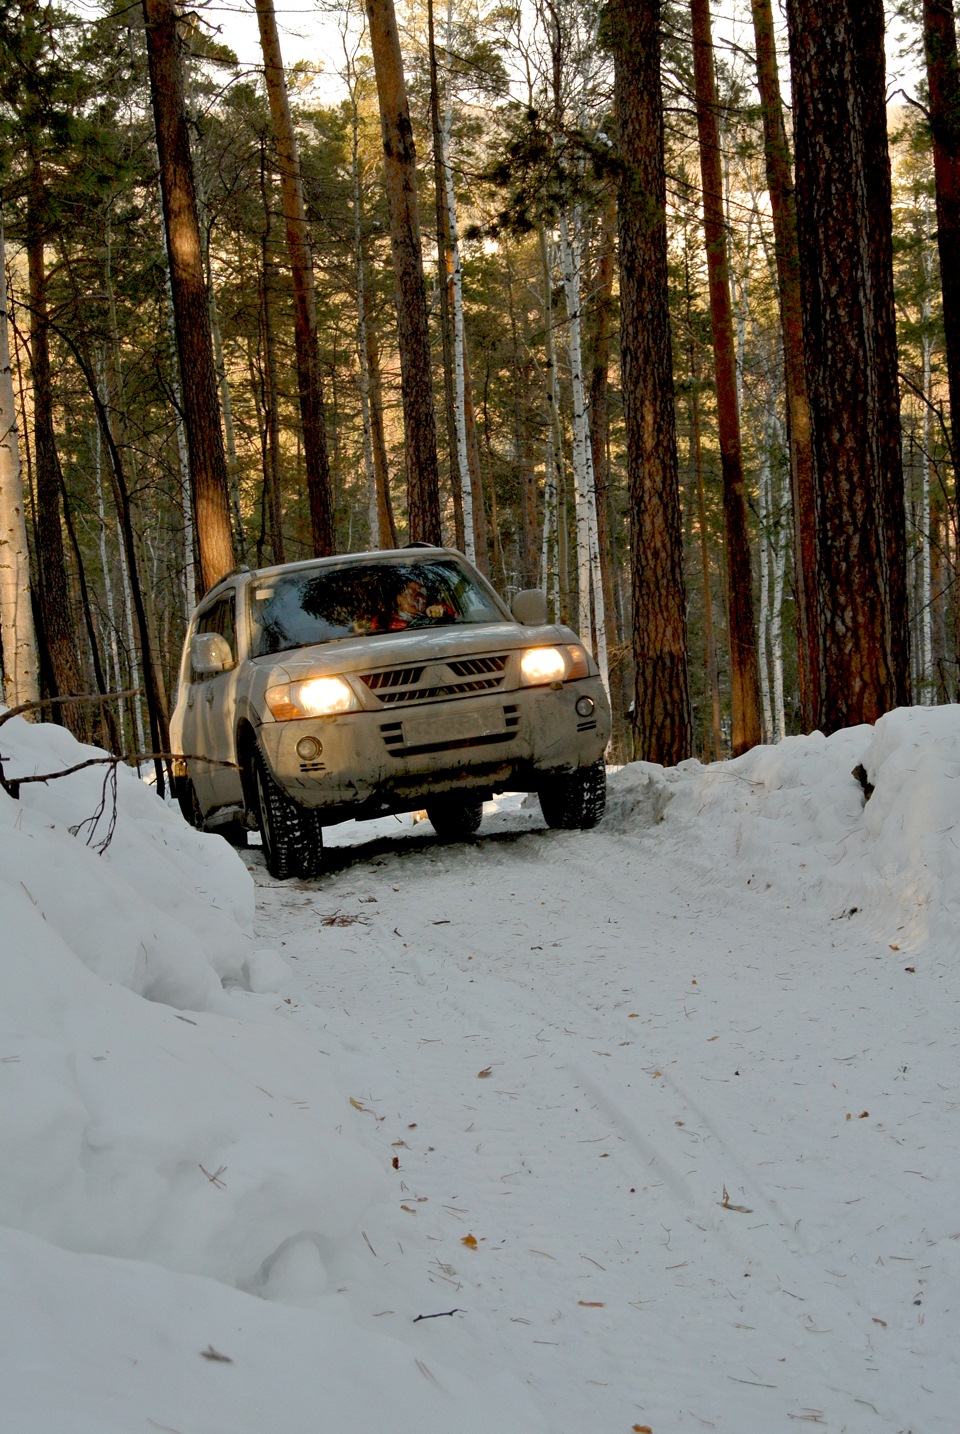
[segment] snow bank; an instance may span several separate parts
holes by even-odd
[[[129,768],[95,766],[47,784],[23,784],[19,802],[0,792],[0,882],[27,895],[45,920],[93,972],[146,997],[185,1009],[207,1009],[219,1000],[224,979],[243,984],[254,905],[253,886],[248,873],[223,840],[191,831],[176,809],[165,805]],[[0,748],[8,780],[52,772],[105,755],[97,749],[81,745],[63,728],[12,718],[0,727]]]
[[[905,950],[939,934],[960,935],[960,705],[901,709],[882,717],[874,727],[862,725],[824,737],[820,732],[756,748],[737,759],[708,766],[690,760],[671,770],[647,763],[633,763],[611,776],[607,821],[614,830],[639,832],[657,825],[658,839],[681,841],[688,856],[702,851],[705,875],[765,889],[776,888],[800,902],[824,901],[833,919],[854,918],[876,934],[895,932]],[[869,798],[854,771],[859,766],[873,790]]]
[[[22,1434],[64,1428],[122,1434],[142,1425],[254,1434],[360,1428],[492,1430],[523,1426],[496,1400],[482,1416],[461,1413],[475,1393],[459,1379],[419,1369],[411,1351],[396,1341],[356,1328],[326,1274],[342,1245],[362,1247],[360,1221],[385,1192],[384,1173],[353,1132],[357,1118],[320,1052],[272,1014],[269,992],[282,984],[285,962],[252,946],[253,883],[243,863],[221,838],[197,834],[130,771],[97,766],[46,784],[24,784],[19,801],[0,791],[0,1244],[1,1373],[7,1421]],[[50,772],[102,755],[58,728],[11,719],[0,728],[0,749],[7,779]],[[313,1308],[302,1320],[276,1302]]]

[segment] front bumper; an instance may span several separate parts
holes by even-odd
[[[449,790],[534,791],[549,774],[591,764],[602,756],[610,737],[610,708],[599,677],[589,677],[551,687],[536,687],[371,711],[360,711],[333,717],[267,722],[260,727],[259,743],[279,784],[302,805],[329,811],[331,823],[359,813],[409,809]],[[314,738],[322,749],[306,759],[296,748],[304,738]]]

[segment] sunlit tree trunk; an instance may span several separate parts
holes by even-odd
[[[142,0],[156,135],[188,446],[203,588],[207,589],[235,566],[229,508],[228,477],[222,437],[210,324],[177,35],[177,12],[172,0]]]
[[[612,194],[604,209],[601,222],[600,254],[592,296],[593,321],[590,334],[589,421],[596,510],[597,537],[608,638],[611,645],[619,641],[620,635],[617,630],[613,572],[610,507],[609,470],[607,450],[609,434],[608,394],[610,351],[610,324],[613,311],[613,287],[616,264],[616,207]]]
[[[943,301],[943,313],[955,475],[960,463],[958,436],[960,432],[960,70],[953,0],[923,0],[924,41],[930,100],[930,121],[933,143],[937,214],[937,233]]]
[[[805,365],[810,400],[817,507],[821,671],[819,725],[826,733],[860,722],[872,722],[890,708],[909,702],[909,618],[907,608],[906,545],[893,284],[891,188],[885,95],[884,16],[881,0],[787,0],[795,124],[798,235],[802,283]]]
[[[708,267],[727,554],[727,601],[731,676],[732,748],[735,756],[761,741],[758,671],[748,519],[737,398],[736,365],[726,232],[724,223],[722,174],[709,0],[691,0],[693,43],[704,224]]]
[[[442,542],[435,423],[427,309],[416,188],[416,157],[393,0],[365,0],[377,86],[383,139],[385,184],[389,212],[397,308],[408,499],[408,525],[410,541]]]
[[[183,517],[183,561],[185,614],[193,613],[197,601],[193,505],[190,480],[188,447],[183,416],[182,397],[177,365],[176,335],[168,265],[166,275],[167,317],[170,349],[174,370],[172,386],[175,410],[175,422],[179,471],[179,489],[180,505]]]
[[[65,696],[80,694],[84,688],[73,608],[71,601],[62,531],[60,466],[55,441],[43,225],[44,191],[38,159],[31,160],[28,197],[27,239],[30,304],[30,343],[33,390],[34,439],[38,541],[38,563],[42,565],[41,607],[42,633],[56,690],[54,695]],[[83,705],[67,705],[53,711],[53,717],[82,738],[87,733]]]
[[[660,59],[660,0],[611,0],[609,11],[615,71],[615,105],[622,168],[619,183],[622,384],[626,425],[632,537],[633,645],[636,670],[634,724],[636,757],[672,765],[692,754],[692,728],[687,675],[687,634],[668,290],[662,91]]]
[[[433,0],[427,0],[428,50],[430,85],[430,105],[437,246],[438,292],[443,361],[444,403],[449,483],[454,522],[454,542],[459,551],[466,551],[462,489],[457,472],[457,432],[455,410],[453,336],[450,297],[450,285],[453,263],[449,232],[449,218],[444,170],[444,150],[440,114],[439,76],[437,63]]]
[[[803,730],[812,731],[817,719],[818,650],[817,645],[816,527],[809,401],[803,357],[803,332],[795,194],[782,106],[771,0],[752,0],[758,77],[764,133],[766,173],[773,223],[782,332],[793,511],[794,583],[797,619],[798,677]]]
[[[31,598],[29,554],[27,540],[18,432],[9,343],[5,254],[2,212],[0,215],[0,630],[3,646],[4,699],[9,708],[39,701],[38,659]]]
[[[323,404],[312,257],[310,251],[297,144],[289,103],[273,0],[255,0],[273,132],[279,163],[280,185],[294,296],[294,326],[299,402],[314,555],[329,556],[336,551],[330,470]]]
[[[558,373],[554,325],[553,288],[553,268],[550,255],[550,244],[545,228],[541,227],[539,233],[542,278],[544,289],[544,322],[546,361],[545,399],[547,407],[548,435],[546,460],[550,475],[556,536],[556,552],[554,608],[555,621],[568,621],[570,600],[567,549],[567,522],[565,502],[565,484],[563,438],[560,417]]]
[[[578,580],[581,637],[588,642],[593,628],[597,661],[604,686],[608,688],[607,636],[597,534],[596,501],[582,356],[581,326],[582,246],[580,206],[574,206],[572,216],[562,215],[560,221],[560,253],[568,322],[568,343],[573,399],[573,461],[576,497]]]

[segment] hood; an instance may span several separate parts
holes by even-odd
[[[569,629],[556,625],[526,626],[510,622],[455,625],[342,639],[294,650],[255,662],[274,663],[276,672],[290,680],[327,673],[348,674],[491,653],[509,652],[532,646],[550,645],[578,640]]]

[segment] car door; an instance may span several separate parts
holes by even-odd
[[[184,723],[185,750],[199,758],[210,758],[209,762],[198,760],[189,762],[190,772],[202,810],[207,814],[214,808],[241,801],[242,795],[239,774],[230,764],[235,763],[235,699],[237,680],[236,596],[232,590],[218,598],[196,618],[195,635],[215,633],[222,637],[230,652],[229,669],[210,674],[199,673],[191,668],[191,683]],[[189,733],[196,744],[192,749],[186,742]]]

